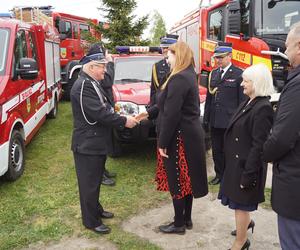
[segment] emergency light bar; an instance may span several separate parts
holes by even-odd
[[[154,52],[162,53],[161,48],[159,47],[140,46],[116,46],[116,49],[118,53],[123,54],[137,53]]]

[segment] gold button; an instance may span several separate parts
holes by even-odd
[[[239,155],[235,155],[236,158],[239,158]]]
[[[239,141],[239,138],[237,137],[236,136],[235,141]]]

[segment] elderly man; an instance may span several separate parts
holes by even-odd
[[[99,81],[104,80],[106,60],[102,51],[94,51],[80,60],[83,67],[80,76],[73,85],[71,92],[71,97],[74,125],[72,141],[72,146],[78,183],[81,209],[83,225],[87,228],[93,230],[98,233],[109,233],[111,229],[102,223],[101,218],[105,218],[112,217],[112,213],[105,211],[102,207],[99,202],[100,187],[99,182],[103,174],[106,157],[108,151],[107,138],[111,127],[115,127],[121,129],[125,127],[132,128],[137,124],[135,118],[121,116],[115,113],[109,100]]]
[[[286,40],[286,49],[285,53],[287,56],[293,69],[289,73],[287,82],[282,91],[279,101],[274,123],[272,129],[272,133],[264,145],[264,149],[263,156],[266,161],[273,162],[273,177],[271,201],[273,210],[278,214],[278,228],[281,246],[283,250],[292,250],[300,249],[300,194],[299,190],[300,184],[300,121],[299,117],[300,103],[300,21],[292,26]]]
[[[235,66],[231,63],[232,55],[232,47],[231,43],[227,43],[219,42],[217,47],[215,49],[213,57],[215,58],[218,68],[212,71],[209,78],[208,90],[206,99],[204,115],[204,127],[207,132],[210,128],[212,147],[212,152],[214,164],[214,169],[216,174],[215,178],[211,180],[209,184],[214,185],[220,183],[223,175],[225,165],[224,156],[224,134],[229,122],[229,121],[239,105],[244,99],[243,89],[240,85],[242,81],[242,70]]]

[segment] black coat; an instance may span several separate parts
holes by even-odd
[[[272,193],[271,200],[272,206],[275,212],[282,216],[293,219],[300,220],[300,146],[300,72],[300,66],[290,72],[288,76],[287,83],[282,90],[279,102],[271,135],[264,145],[264,159],[269,162],[273,162],[273,170]]]
[[[242,87],[240,85],[242,81],[242,70],[234,65],[231,65],[221,80],[220,79],[219,75],[220,68],[216,69],[211,72],[210,81],[210,89],[218,88],[215,94],[211,94],[208,89],[206,98],[204,114],[204,123],[208,124],[212,127],[217,128],[227,128],[229,121],[239,105],[245,98]]]
[[[253,205],[264,201],[264,190],[266,178],[267,163],[262,161],[262,155],[263,145],[269,134],[272,125],[273,117],[273,110],[267,97],[256,97],[247,105],[249,99],[243,102],[239,107],[237,111],[232,118],[226,131],[224,140],[225,160],[225,171],[222,181],[221,192],[225,194],[230,199],[237,203],[245,205]],[[250,186],[249,188],[243,189],[239,188],[241,183],[244,186]],[[251,185],[255,183],[254,187]]]
[[[75,82],[71,90],[71,97],[72,109],[74,121],[74,125],[71,149],[76,153],[92,155],[106,155],[108,152],[108,146],[107,144],[110,128],[113,127],[120,129],[124,128],[126,122],[126,118],[114,113],[112,106],[107,95],[100,85],[84,72],[83,71]],[[90,125],[85,119],[83,115],[80,103],[80,96],[83,83],[84,82],[82,97],[83,110],[87,119],[90,123],[97,122],[96,124]],[[101,103],[100,99],[91,82],[95,82],[103,98],[103,103]]]
[[[170,191],[173,194],[180,194],[177,167],[178,164],[176,156],[178,156],[178,139],[180,135],[183,140],[191,181],[193,194],[195,198],[205,196],[208,192],[204,138],[204,132],[201,126],[200,119],[200,109],[199,92],[197,83],[196,74],[192,66],[171,77],[166,88],[159,95],[157,104],[159,111],[157,122],[158,140],[158,147],[167,149],[168,158],[164,158],[164,164],[166,169]]]

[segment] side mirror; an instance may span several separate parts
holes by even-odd
[[[59,33],[65,34],[67,31],[66,22],[62,20],[60,20],[59,22],[59,26],[58,30],[59,28]]]
[[[37,78],[38,74],[38,72],[37,63],[35,59],[31,58],[22,58],[20,59],[19,68],[17,68],[17,74],[20,75],[21,78],[25,80],[31,80]]]
[[[228,6],[228,29],[229,33],[234,34],[240,34],[241,30],[241,16],[240,5],[240,1],[238,0],[233,0],[229,2],[227,8]]]

